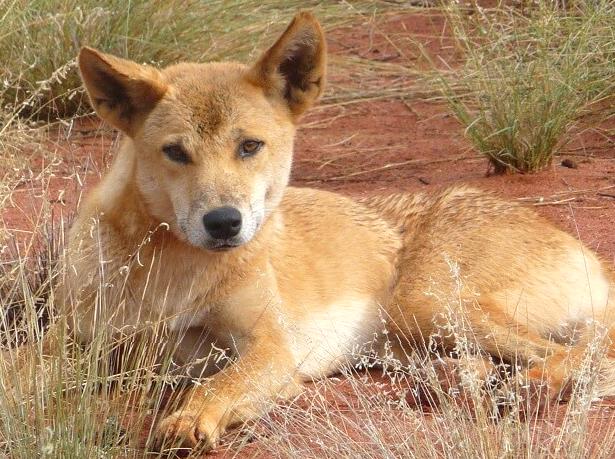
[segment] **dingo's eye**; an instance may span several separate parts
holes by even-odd
[[[244,140],[239,146],[239,150],[238,152],[240,157],[244,158],[252,156],[256,154],[263,146],[264,142],[256,140]]]
[[[180,144],[167,144],[162,149],[163,153],[171,160],[175,162],[183,164],[187,164],[191,162],[190,158],[184,149]]]

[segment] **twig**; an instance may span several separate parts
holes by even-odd
[[[550,198],[555,199],[567,196],[579,195],[591,193],[595,193],[597,194],[606,190],[613,189],[615,188],[615,185],[608,186],[596,189],[586,189],[570,191],[565,191],[556,193],[546,198],[541,196],[537,197],[531,197],[517,198],[518,201],[525,202],[536,202],[543,201]]]
[[[552,201],[539,201],[532,204],[535,206],[543,206],[560,205],[568,203],[572,201],[574,201],[579,197],[571,197],[562,200]]]
[[[453,162],[469,158],[464,155],[453,158],[446,158],[434,160],[419,159],[415,159],[394,163],[390,163],[370,169],[357,171],[347,174],[330,177],[313,177],[298,178],[303,181],[318,181],[320,182],[345,180],[350,178],[399,167],[412,164],[418,164],[423,165],[436,164],[446,162]]]
[[[420,120],[421,118],[420,116],[412,106],[405,98],[401,98],[402,103],[403,103],[408,110],[414,115],[416,116],[417,120]]]

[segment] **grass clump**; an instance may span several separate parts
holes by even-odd
[[[606,0],[591,1],[580,0],[565,8],[558,6],[558,2],[540,2],[532,8],[523,11],[508,6],[492,9],[473,8],[470,14],[455,3],[448,4],[446,11],[465,61],[461,91],[457,83],[453,92],[450,77],[444,77],[444,91],[454,113],[465,127],[467,135],[478,150],[488,157],[496,173],[509,172],[536,172],[550,165],[554,154],[570,140],[569,131],[582,115],[601,106],[601,102],[615,93],[612,77],[615,73],[615,4]]]
[[[21,108],[21,112],[38,117],[71,115],[81,110],[82,101],[79,78],[74,59],[82,45],[88,45],[142,62],[162,65],[178,60],[216,54],[217,47],[213,37],[219,37],[219,32],[237,21],[240,28],[246,26],[245,17],[242,22],[237,9],[222,0],[204,3],[193,0],[170,2],[157,0],[126,2],[114,0],[106,2],[63,0],[0,0],[0,10],[6,11],[0,18],[0,58],[6,91],[3,99]],[[238,34],[235,48],[246,48],[245,38]],[[257,2],[243,1],[231,2],[252,8],[257,7]]]
[[[295,13],[302,9],[311,9],[329,28],[342,24],[361,14],[370,14],[385,4],[390,11],[391,5],[382,0],[362,0],[350,3],[303,1],[214,0],[203,2],[197,0],[153,1],[138,0],[129,2],[112,0],[103,3],[91,0],[0,0],[0,94],[2,104],[17,107],[20,114],[48,120],[56,116],[67,117],[90,110],[83,98],[75,58],[81,46],[87,45],[140,62],[161,66],[183,60],[198,61],[240,59],[262,48],[263,38],[270,39],[284,28]]]

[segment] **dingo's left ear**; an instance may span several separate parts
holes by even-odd
[[[297,14],[286,30],[270,49],[264,53],[250,71],[250,77],[258,85],[264,88],[267,93],[283,97],[286,101],[293,115],[298,116],[315,103],[323,91],[325,82],[326,64],[326,44],[324,34],[320,25],[314,16],[308,12],[302,12]]]
[[[83,47],[80,52],[78,59],[81,76],[91,101],[93,107],[101,118],[130,136],[134,136],[145,115],[149,112],[164,95],[167,88],[156,69],[103,53],[91,48]]]

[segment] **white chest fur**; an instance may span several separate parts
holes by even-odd
[[[307,379],[321,377],[334,372],[344,365],[353,363],[353,356],[372,341],[379,324],[378,313],[378,307],[372,298],[349,298],[332,304],[325,308],[313,309],[283,325],[287,328],[288,343],[291,348],[297,364],[300,377]]]

